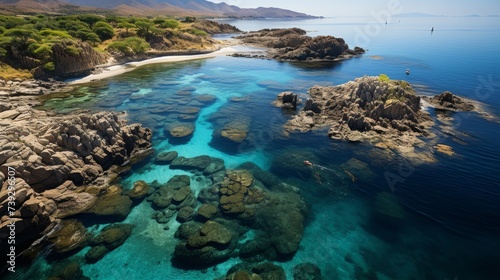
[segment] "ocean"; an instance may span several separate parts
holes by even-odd
[[[375,18],[339,17],[307,20],[219,20],[247,31],[268,28],[301,27],[311,36],[330,35],[344,38],[351,48],[359,46],[368,50],[363,56],[339,62],[310,64],[279,62],[271,60],[225,57],[177,63],[149,65],[125,74],[82,86],[69,95],[49,100],[44,107],[63,112],[78,109],[126,111],[129,122],[139,122],[154,130],[153,145],[156,152],[175,151],[186,157],[206,155],[223,159],[227,168],[235,168],[246,162],[253,162],[261,168],[272,172],[285,182],[298,187],[309,208],[304,234],[298,252],[290,259],[275,263],[284,268],[288,279],[293,279],[293,266],[309,261],[320,268],[324,279],[500,279],[500,151],[498,143],[500,136],[500,17],[391,17],[386,23]],[[282,126],[290,116],[271,104],[281,91],[292,91],[304,98],[312,85],[338,85],[365,75],[378,75],[383,73],[394,79],[405,79],[422,95],[434,95],[446,91],[484,103],[484,109],[497,119],[489,120],[476,113],[449,113],[455,133],[439,135],[435,142],[450,145],[456,153],[455,157],[435,154],[435,161],[415,164],[397,155],[388,155],[368,144],[354,144],[328,139],[325,131],[286,135],[282,131]],[[179,223],[172,219],[169,231],[150,217],[153,211],[149,202],[145,201],[135,207],[124,222],[136,225],[131,237],[122,245],[94,264],[85,264],[82,259],[89,247],[68,258],[80,262],[84,274],[92,279],[214,279],[224,276],[228,269],[240,261],[237,257],[204,270],[185,270],[173,266],[170,260],[177,241],[173,235]],[[201,110],[194,121],[196,129],[189,141],[181,143],[171,140],[164,132],[165,123],[171,122],[168,116],[150,112],[179,101],[185,108],[199,106]],[[172,176],[190,173],[154,164],[154,158],[148,158],[123,177],[121,183],[127,190],[136,180],[167,182]],[[241,145],[228,145],[213,135],[232,119],[248,124],[248,140]],[[280,168],[282,163],[306,156],[321,167],[322,181]],[[52,263],[40,257],[37,262],[17,277],[33,279],[34,275],[47,275]],[[204,105],[194,102],[194,97],[209,93],[217,98],[214,104]],[[84,221],[94,232],[104,226],[93,221]],[[206,186],[202,180],[191,186],[197,193]],[[396,217],[389,222],[380,218],[380,212]],[[340,176],[346,168],[355,178]],[[434,117],[438,112],[427,108]]]

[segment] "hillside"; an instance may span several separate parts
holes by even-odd
[[[89,11],[92,10],[87,8],[76,6],[76,5],[56,0],[0,0],[0,14],[13,14],[36,13],[65,13],[77,11]]]
[[[183,16],[231,17],[244,18],[306,18],[313,17],[306,14],[278,8],[267,8],[245,9],[223,3],[215,3],[204,0],[190,0],[186,1],[176,0],[110,0],[106,1],[98,0],[0,0],[0,14],[6,14],[10,15],[21,14],[32,14],[39,13],[60,14],[89,12],[101,14],[107,10],[110,10],[115,13],[121,15],[147,16],[156,15]]]
[[[218,41],[211,38],[208,34],[240,32],[234,27],[226,24],[191,18],[189,22],[181,22],[173,18],[159,17],[152,18],[144,17],[123,17],[112,15],[106,17],[92,14],[79,14],[60,16],[45,15],[27,16],[0,16],[0,79],[11,79],[33,77],[38,79],[57,78],[62,79],[87,75],[98,65],[105,64],[111,56],[117,61],[123,62],[176,53],[200,53],[212,51],[217,48]]]

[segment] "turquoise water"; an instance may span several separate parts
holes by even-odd
[[[208,155],[224,159],[226,166],[233,169],[248,160],[278,175],[282,180],[298,187],[311,209],[299,250],[291,260],[279,262],[291,280],[293,266],[306,261],[318,264],[325,279],[444,279],[499,279],[500,239],[500,152],[498,148],[500,133],[498,122],[488,121],[474,113],[454,113],[454,126],[460,133],[455,137],[441,135],[438,142],[452,146],[458,156],[452,157],[436,155],[437,163],[410,165],[400,158],[386,159],[380,151],[367,144],[352,144],[329,140],[325,131],[287,136],[281,130],[289,115],[271,105],[278,93],[291,90],[305,97],[309,86],[340,84],[361,76],[385,73],[394,79],[405,79],[416,86],[420,94],[436,94],[446,90],[486,103],[493,114],[500,115],[500,18],[470,18],[394,19],[382,27],[380,33],[362,42],[356,37],[370,19],[352,18],[337,18],[300,21],[229,21],[244,30],[272,27],[301,26],[313,35],[330,34],[344,38],[352,46],[357,42],[369,51],[361,57],[337,63],[310,65],[244,58],[222,57],[189,62],[146,66],[132,72],[80,88],[69,98],[51,100],[45,106],[62,111],[79,109],[127,111],[129,122],[139,122],[153,129],[155,153],[174,150],[186,157]],[[154,212],[149,202],[144,201],[135,207],[125,221],[137,225],[132,235],[124,244],[93,265],[82,263],[83,273],[93,279],[213,279],[224,276],[226,271],[240,260],[235,258],[206,270],[184,270],[173,267],[170,261],[177,240],[172,236],[179,225],[174,219],[169,223],[170,231],[149,217]],[[154,164],[153,159],[148,159],[126,175],[121,183],[129,189],[136,180],[167,182],[172,176],[189,173]],[[274,160],[284,156],[293,159],[294,154],[305,154],[321,166],[322,182],[272,166]],[[249,124],[248,139],[241,144],[228,145],[217,137],[217,130],[235,119]],[[164,131],[165,125],[180,121],[192,123],[196,127],[193,136],[186,142],[173,141]],[[401,218],[395,223],[386,223],[376,217],[380,206],[380,193],[388,193]],[[397,175],[401,180],[392,192],[386,179],[387,173]],[[206,94],[216,96],[213,104],[201,104],[196,98]],[[41,259],[29,278],[51,267]],[[197,193],[207,185],[202,177],[191,186]],[[202,109],[192,120],[186,120],[186,112],[195,107]],[[80,261],[88,248],[69,258]],[[358,179],[354,181],[343,173],[345,167]],[[411,68],[411,75],[406,77],[404,70]],[[353,168],[351,162],[364,163]],[[173,113],[164,111],[174,105]]]

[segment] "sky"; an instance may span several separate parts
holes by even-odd
[[[496,0],[391,0],[295,0],[208,0],[216,3],[225,2],[231,5],[235,5],[242,8],[273,7],[282,8],[317,16],[323,16],[327,17],[334,16],[362,16],[371,15],[371,13],[389,9],[400,10],[404,13],[424,13],[437,15],[458,16],[477,14],[484,16],[491,15],[500,15],[500,1]]]

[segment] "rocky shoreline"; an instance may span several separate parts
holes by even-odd
[[[96,113],[78,112],[67,115],[58,115],[52,112],[37,110],[32,107],[40,104],[34,97],[54,91],[70,91],[62,82],[23,81],[2,83],[6,86],[0,97],[0,183],[2,187],[0,193],[0,231],[2,252],[7,249],[8,224],[15,221],[17,234],[16,247],[18,254],[28,248],[36,239],[46,240],[48,232],[58,232],[66,228],[61,220],[83,213],[88,213],[109,218],[124,217],[127,213],[125,200],[131,200],[118,189],[114,191],[110,185],[123,169],[130,168],[130,163],[147,155],[151,150],[151,130],[144,128],[139,124],[127,124],[123,119],[123,114],[107,112]],[[15,170],[15,212],[8,210],[9,190],[8,170]],[[75,244],[62,242],[69,247],[61,246],[60,251],[70,250]],[[117,204],[116,208],[108,207]]]

